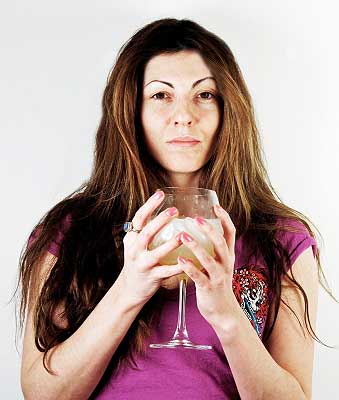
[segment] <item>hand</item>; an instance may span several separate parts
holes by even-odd
[[[149,198],[146,202],[136,213],[132,221],[134,228],[141,229],[140,234],[132,231],[126,233],[123,241],[124,245],[124,265],[118,278],[123,286],[123,292],[131,302],[136,305],[142,305],[148,301],[159,288],[163,279],[182,273],[182,268],[179,264],[173,265],[158,265],[159,260],[178,247],[182,244],[179,235],[171,239],[153,250],[148,250],[148,247],[156,233],[162,229],[173,218],[179,214],[176,208],[166,209],[149,222],[149,220],[153,212],[161,203],[164,197],[164,193],[159,191]]]
[[[193,238],[185,232],[181,235],[182,243],[191,250],[204,268],[205,272],[197,269],[190,259],[178,258],[184,271],[195,283],[198,309],[204,318],[214,327],[218,327],[230,314],[231,308],[239,305],[233,293],[232,286],[233,273],[235,258],[235,238],[236,230],[228,213],[219,206],[214,207],[217,216],[221,219],[224,235],[213,228],[214,227],[201,217],[194,219],[197,225],[213,244],[216,256],[214,258]]]

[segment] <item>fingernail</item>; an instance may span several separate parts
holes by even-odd
[[[177,208],[173,207],[171,208],[169,208],[166,212],[167,215],[170,216],[174,216],[177,212]]]
[[[193,240],[193,238],[185,232],[181,234],[183,241],[192,242]]]
[[[205,225],[206,223],[205,219],[201,217],[196,217],[195,219],[198,224],[201,225]]]
[[[182,242],[181,237],[181,233],[180,233],[176,235],[175,238],[179,243]]]
[[[187,264],[185,263],[187,263],[186,259],[180,256],[178,256],[177,259],[179,263]]]
[[[158,192],[154,193],[152,197],[155,199],[161,199],[159,198],[163,197],[164,193],[161,191],[156,191]]]

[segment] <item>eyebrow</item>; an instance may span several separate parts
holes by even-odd
[[[193,88],[199,84],[203,81],[209,79],[211,79],[215,81],[216,82],[215,78],[211,76],[207,77],[200,79],[193,83],[192,88]],[[155,82],[159,82],[167,85],[171,87],[172,88],[174,88],[173,84],[170,83],[165,81],[159,80],[152,80],[143,87],[145,87],[149,85],[150,83]]]

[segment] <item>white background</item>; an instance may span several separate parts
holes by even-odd
[[[152,20],[162,17],[191,18],[222,37],[234,52],[253,98],[259,128],[262,135],[268,168],[273,185],[285,203],[309,216],[321,231],[324,241],[321,246],[324,271],[335,295],[339,298],[339,276],[337,259],[339,214],[338,209],[338,175],[339,119],[338,106],[339,72],[337,7],[334,1],[286,0],[282,2],[262,1],[181,1],[176,3],[153,1],[64,1],[2,1],[0,12],[0,61],[1,209],[1,257],[0,308],[1,312],[0,397],[4,399],[22,399],[19,381],[20,357],[15,348],[15,324],[13,303],[7,304],[14,288],[20,251],[32,227],[44,213],[88,178],[91,170],[94,138],[100,115],[100,104],[106,78],[119,48],[136,30]],[[339,351],[316,345],[313,399],[334,399],[337,394]],[[317,333],[325,343],[339,345],[339,308],[322,289],[320,293]]]

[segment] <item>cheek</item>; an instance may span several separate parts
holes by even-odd
[[[142,108],[141,115],[142,124],[144,128],[148,128],[149,129],[152,127],[162,125],[168,123],[170,114],[169,110],[165,107],[161,107],[161,105],[147,105]]]
[[[161,145],[161,135],[163,131],[162,126],[161,118],[157,115],[147,112],[147,110],[143,110],[141,114],[141,124],[142,124],[144,140],[147,148],[154,157],[158,158],[157,156],[159,153]]]
[[[146,144],[150,147],[154,147],[160,139],[161,131],[162,133],[161,124],[161,118],[157,115],[150,113],[146,110],[144,110],[141,115],[141,122],[143,130],[143,134],[145,139]]]
[[[141,109],[141,121],[143,129],[143,133],[146,145],[149,152],[159,161],[165,157],[167,153],[167,149],[164,143],[164,138],[165,132],[170,122],[168,112],[164,107],[148,106]]]
[[[208,136],[212,135],[213,136],[216,132],[219,126],[220,120],[220,113],[219,109],[215,109],[211,110],[204,110],[204,111],[201,115],[200,119],[200,123],[199,123],[202,129]]]

